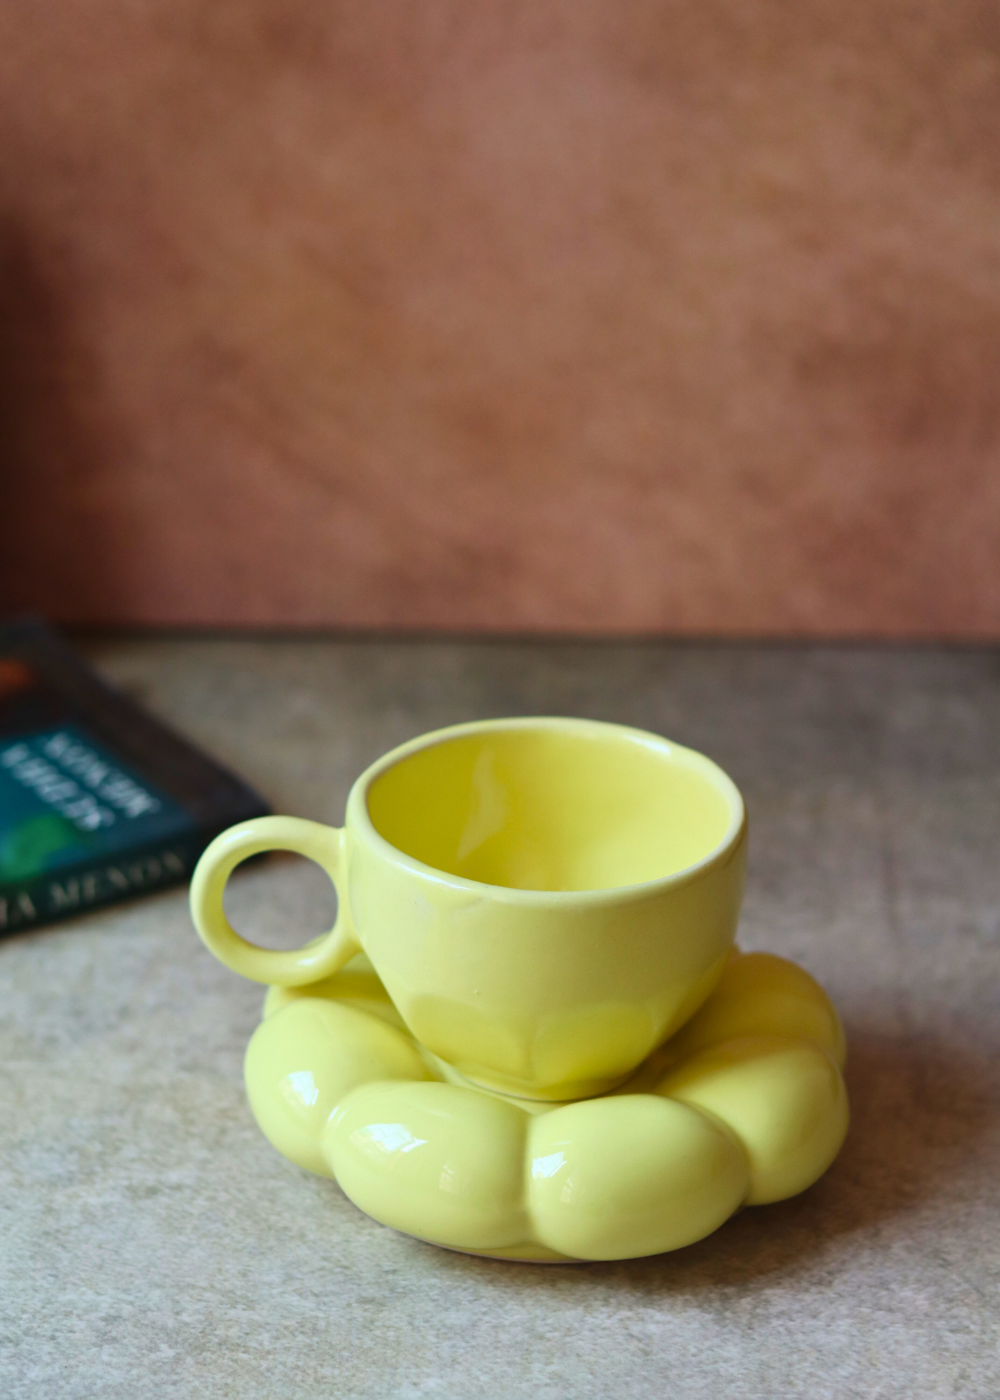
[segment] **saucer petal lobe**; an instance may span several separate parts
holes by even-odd
[[[244,1062],[244,1076],[249,1105],[262,1131],[276,1149],[305,1170],[327,1176],[332,1173],[319,1143],[331,1113],[351,1090],[374,1080],[414,1080],[432,1077],[410,1038],[374,1015],[327,999],[298,997],[260,1022],[249,1043]]]
[[[683,1247],[711,1233],[739,1207],[749,1190],[747,1164],[740,1146],[725,1132],[695,1108],[653,1095],[637,1094],[602,1098],[567,1105],[533,1119],[529,1129],[529,1208],[536,1240],[559,1253],[579,1259],[606,1260],[643,1256]]]
[[[808,1188],[828,1169],[841,1147],[848,1128],[847,1093],[839,1070],[831,1056],[814,1043],[775,1036],[759,1036],[733,1040],[694,1056],[660,1082],[658,1092],[710,1114],[731,1129],[745,1147],[752,1181],[746,1204],[761,1205],[783,1200]]]
[[[528,1118],[524,1111],[509,1102],[473,1089],[441,1083],[382,1083],[367,1084],[350,1094],[332,1118],[322,1143],[330,1168],[344,1192],[361,1209],[388,1226],[447,1247],[470,1250],[501,1249],[530,1238],[524,1205],[524,1147]]]

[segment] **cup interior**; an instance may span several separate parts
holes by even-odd
[[[638,885],[677,874],[707,859],[726,841],[743,814],[739,794],[722,771],[700,755],[650,735],[595,723],[567,724],[517,722],[511,727],[472,729],[413,750],[378,773],[367,790],[367,813],[377,832],[394,848],[432,868],[480,883],[528,891],[587,891]]]

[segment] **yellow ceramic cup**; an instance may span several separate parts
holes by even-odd
[[[706,757],[647,732],[599,722],[557,717],[472,722],[425,735],[397,748],[366,769],[349,793],[345,827],[339,830],[291,817],[257,818],[226,831],[207,848],[195,872],[190,896],[194,921],[205,944],[226,966],[256,981],[296,987],[328,978],[360,950],[366,953],[411,1032],[426,1049],[475,1083],[506,1093],[538,1099],[569,1100],[604,1093],[620,1082],[701,1006],[720,976],[735,936],[745,874],[746,820],[741,795],[727,775]],[[298,852],[320,863],[338,888],[339,916],[331,932],[296,952],[270,951],[253,946],[234,933],[223,911],[223,887],[238,862],[270,848]]]

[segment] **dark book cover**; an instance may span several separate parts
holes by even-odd
[[[0,624],[0,934],[17,931],[188,879],[199,856],[215,835],[233,824],[270,810],[252,789],[98,677],[53,630],[40,621],[29,619]]]

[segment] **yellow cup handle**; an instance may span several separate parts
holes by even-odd
[[[204,851],[194,871],[190,893],[190,905],[194,924],[204,944],[220,962],[240,975],[260,983],[300,986],[332,975],[360,949],[347,909],[344,851],[344,831],[307,820],[285,816],[267,816],[241,823],[218,835]],[[223,909],[223,893],[232,870],[246,858],[271,850],[283,850],[300,854],[316,862],[330,877],[338,893],[338,914],[333,928],[325,935],[299,949],[287,951],[265,949],[245,941],[231,926]]]

